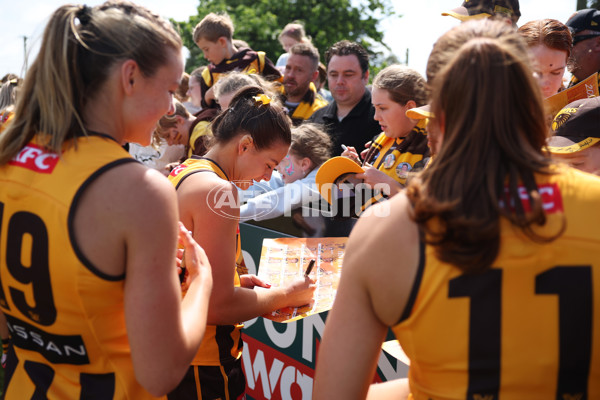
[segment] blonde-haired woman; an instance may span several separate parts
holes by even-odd
[[[129,141],[149,145],[156,120],[169,111],[182,74],[181,39],[168,23],[146,9],[127,2],[111,1],[95,7],[63,5],[52,14],[45,30],[38,56],[29,71],[18,100],[13,122],[0,137],[0,219],[1,276],[0,305],[14,334],[5,372],[5,398],[70,398],[147,399],[166,394],[180,381],[205,332],[208,301],[212,285],[211,271],[205,255],[184,227],[179,225],[175,190],[163,176],[134,161],[121,146]],[[190,290],[182,303],[175,261],[178,236],[185,246]]]

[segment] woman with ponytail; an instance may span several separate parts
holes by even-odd
[[[169,395],[169,399],[207,398],[238,399],[245,394],[245,379],[241,364],[242,344],[241,335],[242,322],[287,306],[295,307],[309,304],[315,288],[310,277],[299,278],[283,287],[274,288],[254,275],[248,275],[243,265],[238,226],[240,215],[237,187],[247,189],[254,181],[269,180],[274,169],[287,154],[291,141],[290,122],[280,102],[268,96],[259,86],[247,86],[240,89],[233,97],[229,105],[211,124],[215,142],[203,157],[193,156],[171,172],[169,178],[177,190],[181,221],[191,229],[194,238],[205,250],[212,267],[214,286],[210,301],[207,334],[186,376],[175,391]]]
[[[387,202],[369,208],[359,220],[349,239],[341,280],[334,306],[328,317],[316,367],[314,399],[404,398],[421,399],[499,399],[597,398],[600,394],[600,344],[595,327],[600,325],[600,267],[600,213],[594,211],[600,201],[600,181],[597,177],[553,163],[545,154],[546,130],[542,94],[531,70],[526,43],[514,29],[503,22],[482,20],[466,22],[446,33],[435,45],[432,53],[449,50],[440,43],[454,42],[455,51],[432,80],[432,111],[443,138],[440,151],[430,165],[400,193]],[[387,330],[391,328],[410,361],[407,380],[394,380],[370,387]],[[347,329],[349,318],[359,322]]]
[[[208,300],[213,283],[206,255],[183,226],[179,225],[175,190],[164,177],[136,162],[121,147],[129,141],[148,146],[157,120],[172,108],[173,97],[182,74],[181,40],[169,23],[147,10],[128,2],[110,1],[95,7],[63,5],[52,14],[45,30],[38,56],[29,70],[17,103],[13,121],[0,137],[0,307],[6,315],[13,345],[7,357],[4,399],[40,398],[57,399],[73,398],[144,399],[165,395],[181,380],[205,332]],[[176,265],[176,250],[178,238],[185,247],[189,291],[182,303]]]

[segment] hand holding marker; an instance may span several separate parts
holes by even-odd
[[[306,270],[304,274],[305,277],[308,277],[314,266],[315,262],[315,261],[313,258],[309,263]]]
[[[313,268],[315,263],[315,259],[311,259],[304,273],[304,277],[309,277],[309,275],[311,272]],[[292,318],[295,317],[296,317],[297,313],[298,307],[294,307],[293,313],[292,314]]]

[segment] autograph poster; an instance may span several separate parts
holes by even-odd
[[[278,322],[286,323],[331,309],[338,287],[347,238],[288,238],[264,239],[262,249],[258,272],[258,276],[268,282],[274,287],[283,286],[303,276],[311,260],[316,260],[309,276],[315,280],[317,285],[313,303],[302,307],[285,307],[262,317]]]
[[[586,98],[599,96],[598,85],[598,72],[580,82],[574,86],[545,99],[546,105],[548,109],[549,113],[552,118],[564,107],[573,101]]]

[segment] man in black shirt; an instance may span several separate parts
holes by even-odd
[[[359,153],[365,148],[365,144],[370,141],[382,131],[378,122],[374,120],[375,109],[371,103],[371,93],[366,87],[369,76],[369,56],[365,49],[357,43],[345,40],[336,43],[326,51],[328,85],[334,99],[329,105],[314,112],[309,121],[320,124],[332,139],[333,145],[332,156],[339,156],[343,151],[341,144],[354,147]],[[333,218],[325,218],[325,229],[324,236],[329,237],[339,237],[348,236],[356,220],[343,215],[338,215]]]
[[[365,49],[357,43],[345,40],[337,43],[326,51],[328,85],[333,97],[334,101],[327,106],[318,110],[311,116],[310,121],[321,124],[333,140],[333,155],[337,156],[343,152],[341,145],[352,146],[360,153],[364,149],[364,145],[381,132],[380,124],[374,120],[374,108],[371,103],[371,93],[366,87],[369,75],[369,56]]]

